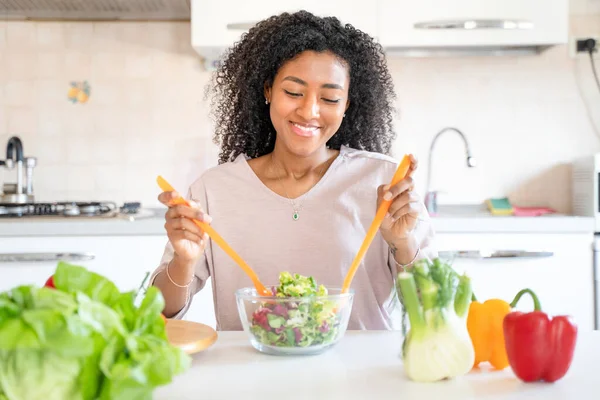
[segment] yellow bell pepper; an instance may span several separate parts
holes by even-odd
[[[503,329],[503,321],[505,316],[515,307],[522,295],[531,289],[523,289],[515,296],[514,300],[510,303],[500,299],[489,299],[482,303],[473,296],[473,301],[470,303],[467,321],[467,327],[475,352],[475,359],[473,367],[477,367],[481,362],[489,362],[495,369],[500,370],[505,369],[509,364],[507,354],[505,348],[505,343]]]

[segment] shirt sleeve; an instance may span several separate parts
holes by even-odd
[[[188,289],[188,297],[185,304],[181,310],[169,319],[182,319],[190,308],[194,295],[203,289],[210,276],[207,257],[207,251],[205,250],[204,254],[196,264],[194,268],[194,277]],[[186,196],[186,200],[191,200],[201,205],[202,209],[208,212],[206,197],[204,186],[199,179],[189,189]],[[158,267],[154,271],[151,275],[149,283],[153,286],[156,276],[165,270],[168,264],[173,258],[174,254],[174,250],[170,242],[167,242]],[[207,244],[206,249],[210,247]]]

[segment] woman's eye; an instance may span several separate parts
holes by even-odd
[[[300,93],[291,92],[287,90],[284,89],[284,92],[288,95],[292,96],[293,97],[299,97],[303,95]],[[331,104],[339,103],[340,100],[338,99],[332,99],[322,98],[322,100],[328,103],[333,103]]]
[[[297,97],[302,95],[301,94],[292,92],[285,90],[284,91],[285,93],[291,96]]]

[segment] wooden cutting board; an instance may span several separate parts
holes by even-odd
[[[197,353],[203,351],[213,345],[216,341],[218,337],[217,332],[211,327],[207,325],[195,322],[182,320],[167,320],[166,329],[167,338],[171,344],[182,349],[188,354]]]

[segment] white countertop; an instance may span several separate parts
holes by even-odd
[[[110,236],[133,235],[154,235],[167,236],[164,227],[164,214],[166,209],[149,208],[141,211],[139,215],[120,215],[113,217],[95,217],[33,216],[17,218],[0,218],[0,237],[37,236]]]
[[[439,233],[588,233],[593,234],[595,230],[594,219],[589,217],[570,216],[562,215],[531,217],[497,216],[488,215],[472,216],[462,216],[440,215],[432,218],[435,230]]]
[[[552,214],[528,217],[522,216],[498,216],[492,215],[484,204],[475,204],[473,205],[439,205],[439,211],[432,219],[436,231],[442,233],[475,233],[479,232],[490,233],[516,233],[520,232],[527,233],[582,233],[595,231],[595,218],[560,214]]]
[[[373,399],[416,399],[421,400],[439,398],[446,400],[485,399],[521,400],[536,399],[552,400],[563,399],[597,399],[600,388],[597,366],[600,355],[600,331],[580,333],[573,362],[566,376],[554,383],[524,383],[517,379],[509,367],[502,371],[482,369],[451,380],[434,383],[420,383],[409,381],[405,376],[399,354],[401,346],[401,333],[393,331],[349,331],[337,346],[320,355],[292,357],[266,355],[258,352],[252,348],[244,332],[220,332],[217,342],[209,349],[193,356],[193,365],[187,372],[176,377],[171,384],[159,388],[154,395],[155,400],[217,399],[286,399],[321,399],[334,400]]]
[[[0,237],[33,236],[93,236],[144,235],[166,235],[164,228],[164,216],[165,208],[148,208],[139,216],[121,216],[113,218],[59,217],[44,217],[0,218]],[[593,233],[595,229],[595,222],[593,218],[563,215],[553,215],[533,217],[492,216],[482,205],[453,207],[449,206],[441,206],[439,214],[432,218],[432,222],[437,233],[536,233]]]

